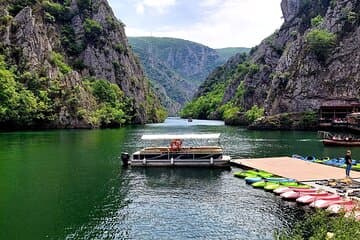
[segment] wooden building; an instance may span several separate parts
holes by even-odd
[[[359,131],[360,133],[360,112],[355,112],[357,113],[352,113],[347,116],[348,128],[350,128],[352,130]]]
[[[319,114],[319,123],[320,127],[347,127],[348,123],[348,119],[347,117],[348,115],[356,112],[360,112],[360,103],[353,103],[353,104],[331,105],[324,105],[320,107]]]

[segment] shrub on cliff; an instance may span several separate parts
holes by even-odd
[[[311,51],[316,54],[316,55],[319,59],[320,60],[325,60],[327,57],[331,49],[335,44],[336,39],[336,35],[326,30],[320,29],[312,29],[306,36],[306,41]]]
[[[245,113],[245,118],[251,123],[255,121],[255,120],[264,116],[264,108],[259,107],[256,105],[255,104],[252,108]]]
[[[86,18],[84,23],[84,27],[85,35],[88,41],[93,42],[95,42],[99,37],[103,29],[99,22],[96,21],[89,18]]]

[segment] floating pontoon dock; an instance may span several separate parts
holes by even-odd
[[[275,157],[273,158],[242,159],[233,159],[231,163],[242,168],[249,168],[263,170],[283,177],[290,178],[294,179],[300,182],[305,182],[321,180],[334,179],[341,179],[345,177],[345,169],[307,161],[289,157]],[[351,171],[350,175],[353,178],[360,178],[360,172],[355,171]]]

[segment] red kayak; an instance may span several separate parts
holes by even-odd
[[[325,208],[329,207],[329,206],[334,204],[343,205],[350,205],[355,203],[351,200],[339,199],[341,200],[317,200],[310,204],[310,207],[321,208]]]
[[[288,187],[282,187],[275,189],[273,192],[280,195],[280,194],[291,191],[300,192],[305,192],[309,193],[316,192],[317,190],[313,188],[304,188]]]
[[[341,197],[339,195],[333,194],[328,194],[324,196],[320,196],[306,195],[302,196],[296,199],[297,202],[300,203],[305,204],[309,204],[317,200],[339,200]]]
[[[326,210],[327,211],[332,213],[337,214],[341,212],[350,212],[357,208],[357,204],[353,203],[353,204],[342,205],[338,204],[333,204],[329,206]]]
[[[306,195],[313,196],[327,196],[328,194],[328,192],[316,192],[316,190],[312,192],[308,192],[290,191],[286,192],[281,194],[280,196],[285,199],[292,200],[296,199],[302,196],[308,196]]]

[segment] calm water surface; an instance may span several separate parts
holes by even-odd
[[[294,153],[305,155],[328,156],[343,156],[345,148],[324,148],[314,132],[270,132],[248,131],[242,128],[224,126],[222,122],[210,121],[196,121],[189,123],[185,120],[168,119],[165,123],[111,130],[89,130],[0,133],[0,239],[201,239],[272,239],[274,230],[290,227],[307,210],[281,200],[273,194],[251,188],[241,180],[233,177],[231,171],[203,169],[122,169],[118,157],[122,151],[132,152],[146,145],[140,138],[142,134],[168,133],[222,133],[221,142],[227,153],[234,157],[256,157],[290,155]],[[360,150],[353,148],[354,159],[360,159]]]

